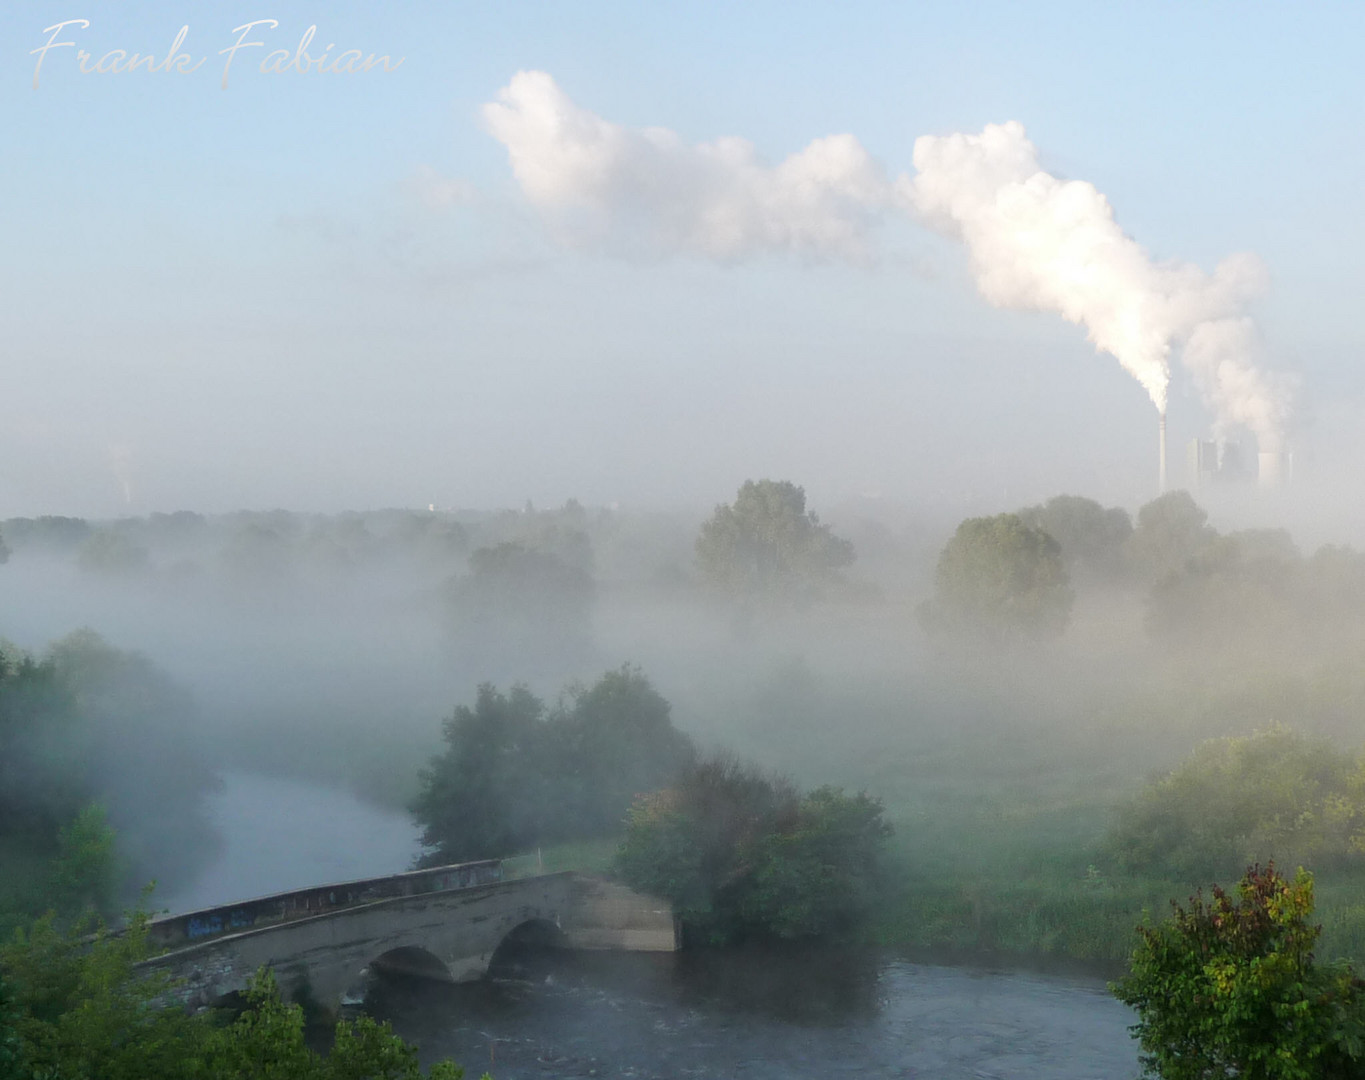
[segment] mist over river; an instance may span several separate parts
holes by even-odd
[[[209,818],[220,842],[217,854],[193,880],[165,895],[154,895],[155,906],[179,913],[316,885],[385,875],[410,870],[418,849],[419,830],[405,813],[364,800],[343,789],[294,778],[284,778],[240,771],[223,772],[221,789],[206,795]]]

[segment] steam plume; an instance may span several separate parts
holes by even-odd
[[[1160,412],[1165,412],[1170,378],[1169,359],[1172,344],[1189,338],[1202,324],[1239,315],[1242,304],[1261,287],[1264,273],[1254,256],[1239,255],[1223,260],[1211,276],[1192,264],[1154,262],[1143,248],[1119,229],[1107,198],[1088,182],[1060,180],[1039,168],[1036,150],[1019,123],[988,125],[980,135],[923,136],[915,142],[914,158],[917,174],[908,191],[913,205],[930,224],[962,239],[968,248],[979,290],[996,306],[1051,311],[1085,328],[1090,342],[1116,359],[1143,386]],[[1216,406],[1232,404],[1216,397],[1209,402]]]
[[[693,146],[667,128],[624,128],[576,106],[546,72],[519,72],[482,111],[487,128],[507,149],[514,174],[526,196],[565,243],[633,254],[693,254],[728,262],[768,252],[861,262],[870,259],[872,229],[888,209],[912,210],[923,222],[965,242],[980,293],[995,306],[1054,312],[1085,329],[1094,347],[1110,354],[1142,385],[1163,417],[1167,406],[1172,351],[1178,347],[1200,393],[1214,412],[1219,433],[1238,423],[1254,430],[1263,449],[1281,449],[1291,406],[1291,384],[1257,368],[1256,334],[1243,308],[1264,287],[1265,269],[1253,254],[1230,255],[1209,274],[1194,264],[1156,261],[1120,229],[1107,198],[1089,182],[1061,180],[1040,169],[1036,150],[1018,122],[987,126],[979,135],[922,136],[914,145],[915,176],[891,180],[852,134],[820,138],[774,167],[764,164],[751,143],[735,136]]]
[[[734,136],[692,146],[667,128],[623,128],[575,105],[546,72],[520,71],[482,112],[489,132],[507,147],[514,174],[527,197],[564,239],[577,246],[598,245],[650,254],[691,253],[728,262],[768,252],[800,254],[811,258],[866,260],[869,251],[866,236],[879,211],[892,205],[895,193],[884,172],[851,134],[820,138],[775,166],[764,165],[751,142]]]
[[[1203,397],[1216,411],[1215,436],[1224,437],[1232,424],[1240,424],[1255,433],[1261,453],[1283,453],[1285,433],[1291,418],[1296,385],[1289,377],[1262,369],[1255,362],[1263,350],[1255,325],[1250,318],[1241,317],[1202,322],[1192,331],[1184,348],[1182,357]]]

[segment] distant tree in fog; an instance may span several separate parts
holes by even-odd
[[[692,742],[672,725],[669,706],[639,670],[628,666],[606,674],[590,687],[574,687],[553,710],[522,686],[503,693],[488,684],[480,686],[474,706],[459,706],[443,726],[446,750],[421,773],[422,789],[410,809],[423,829],[422,845],[433,850],[421,860],[425,865],[514,854],[543,844],[616,834],[635,794],[671,782],[694,757]]]
[[[1217,539],[1218,533],[1207,524],[1208,515],[1186,491],[1174,491],[1165,494],[1139,508],[1136,526],[1127,544],[1130,564],[1145,581],[1154,582],[1171,573],[1182,571],[1188,560],[1206,550]]]
[[[855,555],[852,543],[834,535],[828,525],[821,524],[816,513],[807,511],[804,489],[786,481],[761,480],[744,482],[733,505],[720,505],[702,527],[695,546],[698,567],[706,583],[730,595],[763,600],[798,601],[810,599],[840,571],[853,563]]]
[[[11,544],[17,547],[36,547],[51,550],[68,549],[77,546],[89,536],[94,529],[83,519],[54,516],[45,516],[37,518],[11,518],[4,522],[5,530]]]
[[[11,551],[5,543],[3,533],[0,533],[0,564],[3,564],[8,561]]]
[[[1124,567],[1125,545],[1134,529],[1127,511],[1117,507],[1107,509],[1092,499],[1069,495],[1059,495],[1042,504],[1019,511],[1019,517],[1029,526],[1040,529],[1057,541],[1068,567],[1084,571],[1096,577],[1110,579],[1120,575]]]
[[[81,545],[78,556],[78,565],[82,570],[90,573],[106,575],[120,575],[134,573],[147,567],[150,553],[121,532],[107,528],[95,532]]]
[[[513,655],[525,663],[528,658],[542,659],[548,656],[580,658],[590,649],[592,608],[595,600],[595,585],[589,573],[553,554],[510,542],[475,550],[469,558],[468,573],[453,580],[450,591],[453,625],[462,650],[470,657],[487,665]]]
[[[936,569],[934,596],[920,608],[921,621],[929,633],[945,638],[961,636],[999,641],[1057,636],[1067,628],[1074,596],[1058,542],[1041,529],[1028,525],[1017,513],[964,520],[941,553]]]

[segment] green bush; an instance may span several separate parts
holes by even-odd
[[[1211,740],[1199,746],[1187,761],[1145,789],[1122,810],[1108,845],[1120,865],[1132,871],[1164,874],[1187,882],[1227,875],[1253,862],[1270,860],[1335,867],[1360,861],[1365,850],[1365,769],[1356,755],[1337,750],[1330,742],[1277,726],[1247,736]]]
[[[621,877],[634,887],[669,899],[691,935],[716,944],[750,935],[795,939],[833,934],[852,930],[871,911],[881,884],[883,846],[891,831],[883,819],[881,802],[862,794],[851,796],[828,786],[803,795],[786,779],[769,777],[728,757],[716,757],[692,764],[673,788],[639,797],[631,809],[616,865]]]
[[[1130,974],[1113,987],[1116,996],[1137,1011],[1139,1019],[1134,1031],[1140,1041],[1146,1073],[1168,1080],[1206,1080],[1238,1077],[1253,1080],[1347,1080],[1365,1075],[1365,985],[1345,966],[1317,967],[1312,950],[1321,929],[1307,924],[1313,908],[1313,878],[1301,869],[1292,883],[1268,867],[1250,869],[1240,882],[1236,901],[1217,886],[1209,903],[1196,894],[1187,910],[1175,904],[1171,918],[1158,926],[1140,928],[1141,942],[1132,957]]]

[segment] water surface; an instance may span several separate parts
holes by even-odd
[[[1138,1073],[1136,1048],[1127,1031],[1133,1014],[1109,995],[1101,979],[923,964],[878,954],[854,956],[821,951],[784,955],[751,950],[720,955],[563,954],[501,967],[498,977],[479,984],[452,986],[385,976],[370,995],[369,1008],[419,1045],[426,1062],[449,1056],[474,1073],[488,1068],[499,1080],[598,1077],[662,1080],[668,1078],[924,1077],[940,1080],[1129,1080]]]

